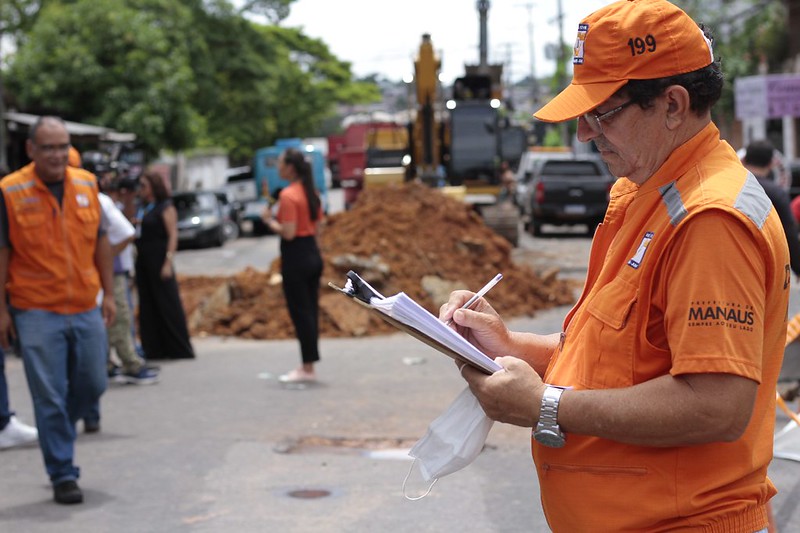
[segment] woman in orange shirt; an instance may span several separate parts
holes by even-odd
[[[323,217],[320,198],[314,184],[311,166],[300,150],[288,149],[281,154],[278,164],[279,175],[291,184],[280,192],[277,216],[273,217],[265,211],[265,222],[274,233],[280,236],[281,268],[283,289],[289,313],[295,328],[301,350],[302,366],[279,377],[282,383],[312,382],[316,380],[314,365],[319,360],[318,339],[319,335],[318,314],[319,289],[323,263],[316,239],[318,223]]]

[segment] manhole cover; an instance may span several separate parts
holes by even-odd
[[[330,496],[330,491],[322,489],[299,489],[297,490],[292,490],[287,494],[291,497],[301,499],[315,499]]]

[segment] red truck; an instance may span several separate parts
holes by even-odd
[[[334,180],[338,180],[344,190],[345,207],[349,208],[357,199],[362,188],[397,182],[402,183],[405,173],[405,167],[410,159],[408,130],[405,124],[389,121],[370,120],[348,124],[343,136],[328,137],[329,143],[329,159]]]

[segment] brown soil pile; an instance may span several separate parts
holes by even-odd
[[[537,310],[574,301],[572,289],[566,282],[556,280],[554,272],[542,279],[529,266],[512,264],[510,243],[490,230],[468,205],[421,184],[407,184],[401,187],[387,187],[364,191],[352,210],[329,216],[321,234],[321,249],[325,261],[320,300],[320,327],[323,338],[384,333],[395,330],[377,318],[372,316],[345,296],[327,287],[328,281],[343,287],[348,270],[354,270],[386,296],[404,291],[435,315],[452,290],[462,288],[477,290],[500,271],[503,279],[487,297],[500,314],[507,317],[531,315]],[[249,269],[229,278],[180,277],[181,293],[193,335],[207,334],[259,339],[294,338],[294,332],[286,307],[279,279],[279,264],[277,260],[266,273]]]

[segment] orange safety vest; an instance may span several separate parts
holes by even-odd
[[[96,179],[90,172],[69,167],[66,172],[62,206],[36,174],[35,167],[32,163],[0,181],[8,217],[8,233],[11,249],[9,259],[6,289],[11,306],[22,309],[38,309],[64,314],[72,314],[87,311],[96,306],[96,297],[100,289],[100,277],[95,265],[95,253],[101,216]]]
[[[756,179],[740,165],[732,148],[721,140],[713,123],[674,152],[652,178],[639,187],[623,178],[614,185],[611,204],[594,240],[586,285],[579,301],[564,321],[565,335],[546,372],[545,382],[580,390],[625,388],[668,374],[719,372],[741,375],[759,383],[754,413],[743,436],[734,442],[677,447],[637,446],[595,437],[568,433],[565,447],[555,450],[532,441],[532,453],[537,467],[544,511],[552,529],[557,532],[608,531],[756,531],[768,524],[764,505],[777,491],[766,476],[772,453],[776,383],[782,360],[788,309],[789,256],[785,236],[775,211]],[[766,279],[740,281],[765,292],[764,310],[751,311],[737,302],[692,302],[692,292],[681,294],[681,308],[672,306],[670,328],[656,327],[650,314],[655,307],[671,310],[666,301],[655,301],[655,296],[668,282],[663,275],[677,232],[699,213],[714,210],[739,221],[753,237],[764,257]],[[709,282],[715,274],[714,265],[698,265],[698,275]],[[674,353],[672,343],[692,343],[690,348]],[[690,290],[673,284],[671,291]]]

